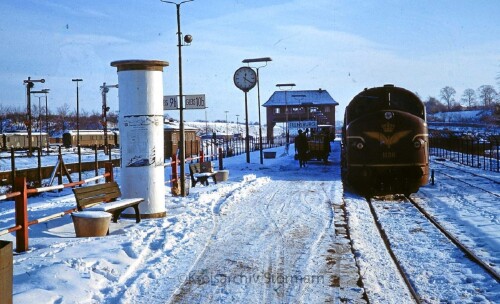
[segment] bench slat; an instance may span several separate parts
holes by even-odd
[[[132,199],[127,199],[119,200],[112,202],[89,208],[85,209],[87,210],[102,211],[109,211],[114,209],[123,208],[127,208],[132,206],[138,203],[143,201],[145,199],[139,198],[130,198]]]
[[[117,183],[115,182],[111,182],[73,189],[74,194],[77,201],[77,204],[80,209],[85,207],[88,205],[97,203],[113,201],[121,196],[121,193]]]

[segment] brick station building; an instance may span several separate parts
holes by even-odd
[[[272,139],[274,135],[272,130],[277,123],[295,122],[300,121],[316,121],[317,125],[330,125],[335,126],[335,106],[339,105],[330,95],[327,91],[320,88],[317,90],[289,90],[275,91],[269,99],[262,106],[266,107],[267,129],[267,138]]]

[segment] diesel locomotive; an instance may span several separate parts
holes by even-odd
[[[413,93],[403,88],[391,85],[366,89],[356,95],[346,108],[342,133],[342,178],[357,191],[367,196],[395,194],[409,194],[417,192],[420,187],[427,184],[429,176],[429,157],[428,136],[425,107],[421,100]]]

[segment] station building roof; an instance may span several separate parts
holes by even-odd
[[[289,106],[303,106],[305,105],[310,106],[333,105],[339,105],[330,95],[327,90],[319,89],[317,90],[289,90],[275,91],[269,99],[263,105],[264,107]]]

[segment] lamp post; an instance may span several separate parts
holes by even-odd
[[[293,83],[285,83],[283,84],[276,84],[276,85],[280,90],[284,90],[285,92],[285,119],[286,123],[285,127],[286,133],[285,132],[286,138],[286,149],[285,147],[286,153],[288,153],[289,141],[289,137],[288,118],[288,113],[287,94],[287,90],[291,90],[294,86],[297,86]]]
[[[107,125],[107,113],[110,109],[107,105],[106,96],[109,91],[109,88],[118,88],[118,84],[114,85],[106,85],[106,81],[105,83],[104,81],[102,86],[100,86],[102,97],[102,122],[104,134],[104,148],[105,154],[108,154],[108,146]]]
[[[48,109],[47,94],[49,93],[50,89],[43,89],[39,91],[31,91],[32,94],[38,93],[42,93],[45,94],[45,121],[47,136],[46,144],[47,148],[47,155],[49,152],[49,137],[48,118]],[[41,126],[41,114],[40,97],[38,97],[39,99],[39,108],[40,114],[39,118],[40,132],[40,141],[39,146],[40,144],[40,150],[42,149],[42,145]]]
[[[77,110],[76,115],[77,133],[77,146],[81,145],[80,144],[79,127],[79,82],[84,80],[80,79],[72,79],[73,82],[76,82],[76,96]]]
[[[34,83],[37,82],[44,83],[46,79],[41,79],[35,80],[30,77],[28,77],[28,79],[23,81],[24,84],[26,84],[27,104],[27,119],[25,123],[27,127],[28,135],[28,156],[32,156],[32,139],[31,135],[32,131],[32,124],[31,103],[31,88],[35,87],[34,86]]]
[[[183,102],[182,79],[182,46],[189,45],[192,41],[192,36],[188,35],[184,36],[184,42],[187,44],[182,44],[181,39],[182,34],[180,27],[180,6],[184,3],[191,2],[195,0],[186,0],[179,3],[164,0],[160,0],[161,2],[168,3],[176,5],[177,19],[178,53],[179,75],[179,96],[180,104],[179,108],[180,130],[180,143],[179,147],[180,161],[180,174],[181,192],[181,196],[186,196],[185,181],[185,138],[183,112],[184,107]]]
[[[245,63],[248,63],[250,67],[250,63],[257,63],[264,62],[265,64],[261,66],[257,67],[253,67],[256,69],[257,73],[257,82],[258,102],[258,112],[259,134],[259,140],[260,160],[260,164],[263,164],[263,157],[262,136],[261,119],[260,92],[260,88],[259,69],[263,67],[267,66],[267,63],[273,60],[269,57],[264,57],[260,58],[245,59],[241,62]]]

